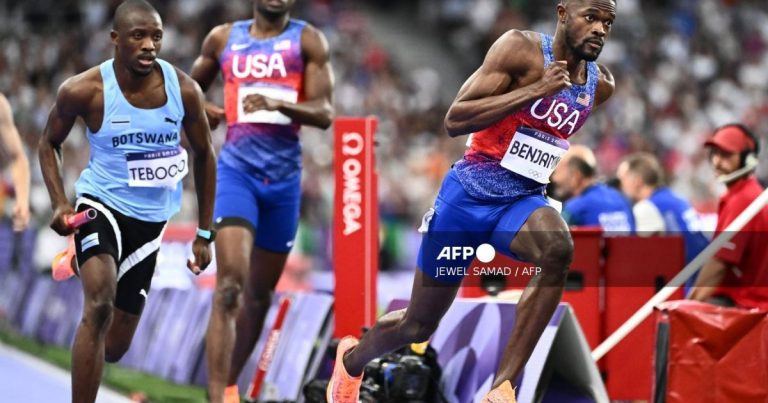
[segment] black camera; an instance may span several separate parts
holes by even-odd
[[[435,351],[430,348],[422,355],[414,353],[409,346],[371,361],[365,368],[363,384],[361,388],[361,399],[364,394],[371,396],[376,402],[399,402],[424,403],[436,401],[438,382],[441,372],[437,363]]]
[[[431,346],[427,346],[417,353],[409,345],[400,349],[373,360],[364,368],[363,379],[360,389],[360,401],[364,403],[427,403],[441,402],[445,400],[439,390],[439,381],[441,374],[436,352]],[[325,389],[327,385],[327,381],[316,380],[305,386],[304,393],[307,403],[317,403],[325,401]]]

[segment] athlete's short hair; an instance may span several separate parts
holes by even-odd
[[[113,30],[117,31],[122,23],[132,12],[139,11],[143,11],[160,15],[155,8],[147,0],[125,0],[116,8],[113,19]]]
[[[559,3],[565,6],[570,3],[576,1],[582,2],[586,0],[559,0]],[[619,1],[617,0],[612,0],[615,4]]]
[[[567,160],[567,164],[570,169],[578,172],[582,174],[586,178],[592,178],[596,176],[597,172],[596,168],[590,164],[584,159],[580,157],[576,156],[572,156]]]
[[[661,165],[655,156],[649,153],[641,152],[632,154],[625,158],[624,162],[627,164],[627,170],[632,173],[638,175],[644,184],[650,186],[655,187],[662,186],[664,175]]]

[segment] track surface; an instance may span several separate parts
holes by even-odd
[[[20,352],[0,343],[0,392],[0,402],[30,402],[67,403],[71,402],[70,374],[63,370],[25,353]],[[130,403],[131,400],[103,387],[99,391],[97,403]]]

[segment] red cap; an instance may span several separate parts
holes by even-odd
[[[727,152],[734,153],[741,153],[741,152],[755,149],[755,144],[753,140],[737,126],[725,126],[714,133],[712,137],[703,144],[706,146],[712,146],[717,147]]]

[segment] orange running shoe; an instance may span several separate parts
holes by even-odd
[[[66,249],[58,253],[54,258],[51,266],[52,270],[52,276],[55,281],[64,281],[75,275],[74,262],[76,252],[75,251],[74,237],[70,236],[68,240],[68,245]]]
[[[363,375],[355,377],[350,376],[344,367],[343,360],[344,354],[359,343],[355,337],[347,336],[341,340],[337,348],[336,360],[333,373],[328,385],[326,395],[328,403],[358,403],[360,388],[362,381]]]
[[[238,385],[230,385],[225,388],[223,403],[240,403],[240,396],[239,392]]]
[[[511,384],[509,380],[507,380],[501,385],[495,389],[492,390],[483,398],[482,403],[516,403],[515,391]]]

